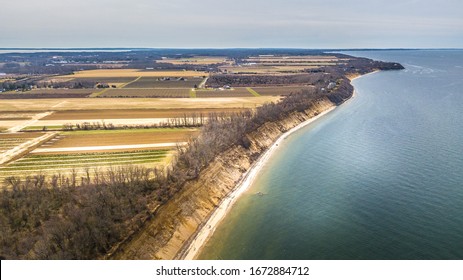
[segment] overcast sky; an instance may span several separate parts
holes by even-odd
[[[0,25],[0,47],[155,47],[190,48],[207,47],[216,48],[239,47],[343,48],[463,48],[463,1],[459,0],[268,0],[165,0],[10,0],[1,0]]]

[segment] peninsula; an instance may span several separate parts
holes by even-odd
[[[4,186],[0,208],[3,218],[0,223],[5,230],[0,248],[2,258],[19,259],[156,259],[194,258],[217,224],[258,173],[259,169],[287,135],[330,111],[352,97],[354,91],[349,79],[374,71],[404,69],[400,64],[376,61],[318,50],[271,49],[187,50],[144,50],[129,51],[55,52],[0,54],[0,94],[2,114],[0,121],[1,156],[0,177]]]

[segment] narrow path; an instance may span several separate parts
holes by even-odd
[[[249,92],[256,97],[262,96],[260,94],[251,88],[250,87],[246,87],[247,91]]]
[[[137,81],[143,77],[140,76],[138,77],[132,81],[131,81],[120,86],[119,88],[123,88],[129,85],[130,84],[131,84]]]
[[[24,128],[28,126],[30,126],[37,122],[41,119],[54,113],[54,111],[48,111],[46,112],[40,113],[33,116],[31,119],[24,122],[20,124],[15,126],[8,129],[7,132],[11,133],[15,133],[20,131]]]
[[[208,77],[206,77],[198,86],[198,88],[204,88],[205,85],[208,79]]]
[[[47,141],[53,137],[58,133],[56,132],[49,132],[44,135],[21,144],[7,151],[0,154],[0,164],[2,164],[8,162],[18,156],[26,152],[30,149],[43,143]]]

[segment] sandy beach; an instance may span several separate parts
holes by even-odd
[[[238,199],[252,184],[256,177],[272,155],[280,146],[282,141],[291,134],[315,121],[336,108],[334,105],[333,106],[316,116],[304,122],[282,134],[269,149],[265,152],[260,157],[245,174],[234,190],[226,196],[209,218],[198,231],[194,237],[178,255],[176,259],[192,260],[196,258],[207,241],[212,235],[220,222],[227,214]]]

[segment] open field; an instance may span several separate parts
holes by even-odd
[[[179,77],[204,77],[208,76],[208,72],[190,71],[157,71],[151,70],[129,69],[99,69],[97,70],[92,70],[78,71],[71,75],[58,76],[58,78],[108,78],[133,77]]]
[[[39,148],[63,148],[74,147],[97,146],[113,146],[122,145],[149,144],[162,143],[185,142],[198,134],[198,129],[131,129],[129,130],[104,130],[82,131],[65,132],[61,133],[40,146]]]
[[[168,63],[176,65],[180,65],[184,64],[191,65],[206,65],[224,63],[229,63],[233,62],[226,57],[203,56],[202,56],[193,56],[195,57],[187,58],[164,58],[161,60],[156,60],[156,62],[161,63]]]
[[[197,87],[204,79],[202,78],[190,78],[182,80],[177,77],[172,78],[168,80],[162,80],[158,78],[148,77],[141,77],[138,81],[134,82],[124,88],[192,88],[196,85]]]
[[[150,98],[148,97],[155,98],[190,98],[190,88],[160,88],[146,89],[134,88],[136,89],[128,88],[122,88],[120,89],[109,89],[98,95],[98,97],[121,98]]]
[[[122,84],[127,83],[133,81],[135,77],[91,77],[87,78],[72,78],[71,80],[77,83],[78,82],[87,82],[98,83],[117,84]],[[72,74],[71,76],[68,77],[72,77]]]
[[[143,98],[131,99],[117,99],[101,98],[92,99],[88,98],[80,99],[62,99],[58,100],[54,99],[26,100],[3,100],[0,103],[0,112],[4,113],[11,112],[21,113],[24,112],[32,112],[78,110],[123,109],[131,108],[132,109],[189,109],[212,108],[254,108],[265,103],[278,101],[280,97],[270,96],[254,97],[250,95],[245,97],[202,98],[183,98],[179,99],[171,98],[147,99]]]
[[[105,170],[110,168],[114,168],[118,166],[137,165],[142,165],[148,167],[162,166],[166,161],[169,155],[169,150],[158,150],[128,151],[122,151],[106,153],[85,153],[63,154],[40,154],[28,155],[6,165],[0,166],[0,180],[4,180],[7,176],[17,176],[21,177],[32,176],[36,174],[60,175],[69,175],[74,171],[78,177],[82,176],[86,176],[86,169],[90,172],[90,177],[94,177],[94,170]]]
[[[279,96],[288,95],[294,92],[298,92],[305,89],[311,89],[311,86],[275,86],[271,87],[255,87],[249,88],[241,87],[237,87],[227,90],[196,90],[197,97],[207,98],[208,97],[219,97],[223,96],[232,97],[247,97],[252,96],[256,97],[265,96]]]
[[[88,96],[97,89],[33,89],[33,90],[22,92],[21,91],[17,92],[11,91],[0,93],[0,99],[30,99],[53,98],[83,98]]]
[[[0,112],[0,121],[9,121],[26,120],[30,119],[36,114],[32,112],[31,113],[25,112],[16,113],[14,112]]]
[[[259,94],[263,96],[275,96],[288,95],[295,92],[299,92],[302,90],[307,89],[305,90],[314,88],[311,86],[280,86],[278,87],[253,87],[252,89],[256,91]]]
[[[206,116],[210,113],[230,113],[240,111],[240,108],[208,108],[200,109],[202,108],[195,109],[189,108],[191,109],[135,109],[113,110],[104,109],[102,110],[92,110],[58,111],[51,115],[46,116],[41,120],[74,120],[97,119],[119,119],[142,118],[179,118],[185,115],[198,114],[196,115],[202,114]]]
[[[218,90],[220,89],[212,90],[196,90],[196,96],[199,98],[207,98],[228,97],[255,97],[245,88],[232,88],[234,89]]]

